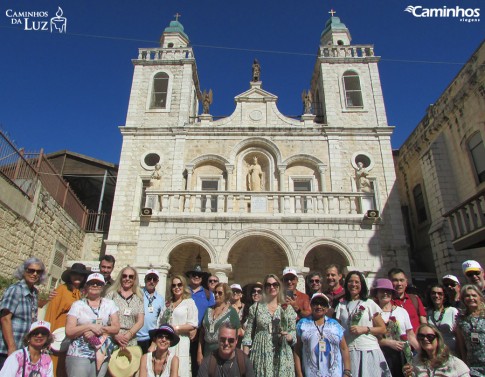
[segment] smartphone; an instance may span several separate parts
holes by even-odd
[[[292,290],[287,290],[286,292],[286,296],[292,298],[290,299],[294,299],[294,294]]]

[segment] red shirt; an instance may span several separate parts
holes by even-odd
[[[300,311],[297,314],[297,321],[301,318],[309,316],[311,313],[310,301],[308,296],[302,292],[298,291],[300,290],[295,290],[295,296],[296,296],[295,300]]]
[[[420,316],[426,317],[426,312],[424,307],[419,297],[415,295],[418,305],[418,311],[417,311],[411,299],[407,293],[405,293],[403,299],[397,298],[392,300],[393,304],[403,307],[409,314],[412,326],[415,333],[420,324]]]

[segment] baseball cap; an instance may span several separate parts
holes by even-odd
[[[229,287],[234,290],[234,289],[242,291],[241,285],[237,284],[233,284]]]
[[[50,334],[50,323],[45,321],[44,321],[40,320],[42,321],[37,321],[31,324],[29,332],[29,334],[35,330],[41,328],[46,329]]]
[[[283,270],[283,276],[290,275],[290,274],[296,276],[297,276],[297,274],[296,270],[293,269],[289,267],[288,267]]]
[[[453,275],[446,275],[442,277],[442,281],[444,281],[446,279],[451,280],[458,284],[460,284],[460,283],[457,277]]]
[[[94,274],[90,274],[87,279],[86,282],[87,284],[90,281],[94,280],[101,281],[104,285],[105,281],[104,276],[102,274],[98,273],[92,273]]]
[[[470,271],[482,271],[482,267],[481,266],[477,261],[473,260],[468,260],[464,262],[463,261],[462,267],[464,275],[465,274]]]
[[[146,271],[145,277],[149,275],[156,275],[158,279],[160,277],[159,274],[159,272],[157,270],[153,269],[149,269],[148,271],[147,269],[147,273]]]

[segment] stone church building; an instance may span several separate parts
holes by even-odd
[[[332,17],[325,23],[310,83],[310,91],[302,95],[305,111],[299,118],[287,117],[277,109],[277,95],[265,91],[258,61],[253,64],[253,78],[235,99],[235,108],[229,117],[215,119],[210,113],[211,93],[201,92],[194,52],[180,21],[172,21],[164,31],[159,48],[141,48],[133,61],[134,73],[126,123],[121,129],[123,141],[117,184],[106,253],[116,256],[118,268],[129,263],[142,274],[151,267],[158,269],[164,276],[187,271],[197,263],[223,280],[243,284],[260,280],[268,273],[280,274],[286,266],[292,266],[303,277],[311,270],[321,270],[329,263],[341,264],[347,270],[356,269],[366,272],[370,279],[384,275],[390,267],[397,266],[409,270],[408,249],[404,232],[390,140],[393,129],[388,125],[378,70],[379,59],[372,45],[352,45],[350,32],[338,17]],[[165,279],[161,279],[160,290],[165,291]]]

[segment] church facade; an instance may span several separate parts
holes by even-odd
[[[123,141],[117,184],[106,252],[117,257],[117,268],[130,263],[142,274],[149,268],[157,268],[165,278],[174,273],[186,272],[197,263],[223,280],[243,284],[262,280],[267,273],[279,274],[289,265],[303,276],[311,270],[322,270],[325,265],[332,263],[366,272],[370,278],[385,275],[390,267],[399,266],[409,271],[408,249],[404,233],[390,141],[392,130],[387,121],[378,68],[379,58],[371,45],[352,45],[349,29],[333,15],[327,22],[320,38],[320,46],[311,78],[310,91],[303,94],[304,112],[298,119],[287,117],[277,109],[277,96],[264,90],[258,61],[254,61],[252,80],[235,99],[235,108],[231,116],[216,120],[210,113],[211,93],[201,93],[194,52],[180,21],[172,21],[163,33],[159,48],[142,48],[134,60],[134,73],[126,123],[121,129]],[[158,288],[164,292],[166,279],[162,278]]]

